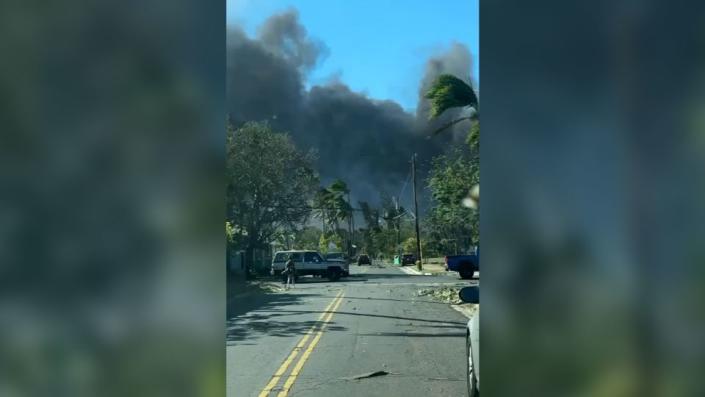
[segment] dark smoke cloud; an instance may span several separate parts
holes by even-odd
[[[435,79],[442,74],[451,74],[461,79],[475,88],[472,82],[472,76],[469,74],[472,69],[472,58],[470,53],[466,46],[456,42],[451,45],[449,49],[432,58],[427,61],[425,72],[419,88],[418,101],[416,115],[422,127],[432,131],[446,123],[459,117],[469,115],[469,110],[465,109],[455,109],[449,110],[442,115],[436,120],[429,122],[428,118],[430,111],[430,105],[428,100],[424,96]],[[460,141],[464,140],[469,126],[468,122],[462,122],[455,125],[449,132],[453,137],[455,141]]]
[[[428,138],[433,126],[428,123],[428,103],[421,97],[416,114],[405,112],[397,102],[376,100],[354,91],[336,79],[305,90],[306,75],[329,53],[325,45],[309,37],[304,27],[300,25],[296,11],[290,10],[270,17],[259,29],[256,38],[250,38],[236,26],[229,29],[227,57],[227,96],[230,121],[236,126],[251,120],[267,120],[278,129],[289,132],[298,146],[303,149],[315,149],[319,155],[318,169],[324,183],[340,177],[350,185],[353,200],[363,200],[378,203],[380,190],[397,195],[409,173],[411,153],[418,153],[421,181],[432,157],[445,151],[455,140],[454,135],[465,136],[469,125],[458,124],[455,133]],[[469,51],[461,44],[454,44],[447,52],[429,60],[420,88],[420,93],[425,91],[436,76],[444,72],[453,73],[462,78],[469,77],[471,62]]]
[[[328,54],[328,49],[322,42],[308,37],[307,30],[298,22],[298,13],[294,9],[286,12],[274,15],[267,20],[258,30],[258,40],[266,49],[286,59],[298,68],[303,72],[308,72],[320,61]]]
[[[290,129],[297,124],[297,116],[304,99],[304,89],[302,79],[296,67],[286,59],[279,56],[266,49],[261,43],[249,39],[242,30],[235,28],[229,31],[227,43],[227,67],[226,84],[227,106],[230,118],[236,125],[246,121],[277,118],[282,126],[286,126]]]

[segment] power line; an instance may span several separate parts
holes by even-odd
[[[411,178],[411,171],[409,171],[407,175],[406,181],[405,181],[403,186],[398,196],[397,197],[401,198]]]

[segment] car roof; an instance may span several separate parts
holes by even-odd
[[[312,252],[316,252],[318,251],[310,250],[290,250],[286,251],[279,251],[275,252],[275,254],[284,253],[299,253]]]

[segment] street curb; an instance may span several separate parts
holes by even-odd
[[[399,267],[399,270],[411,275],[417,275],[419,276],[424,275],[429,276],[434,274],[426,272],[422,273],[416,270],[409,268],[403,267]]]
[[[477,311],[476,305],[472,304],[466,304],[468,303],[464,304],[457,305],[451,304],[450,307],[462,314],[469,319],[473,317]]]

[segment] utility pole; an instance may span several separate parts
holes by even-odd
[[[399,256],[399,260],[401,261],[402,253],[402,251],[400,243],[400,216],[399,211],[398,198],[394,197],[393,198],[395,205],[395,214],[396,220],[395,224],[397,233],[396,234],[396,241],[397,251]]]
[[[353,241],[353,236],[352,238],[353,230],[353,225],[352,220],[353,216],[352,205],[350,201],[350,193],[348,189],[347,195],[348,203],[350,206],[350,216],[348,220],[348,259],[352,257],[353,253],[353,247],[352,249]]]
[[[414,153],[412,157],[412,169],[413,189],[414,203],[415,223],[416,241],[416,245],[418,265],[418,269],[422,271],[421,245],[420,239],[418,210],[417,193],[416,163],[416,153]]]
[[[351,225],[351,246],[355,246],[355,229],[354,216],[355,212],[352,208],[352,204],[350,202],[351,208],[351,217],[350,221]],[[352,253],[354,256],[358,248],[352,247],[353,252]],[[350,201],[349,194],[348,195],[348,201]]]

